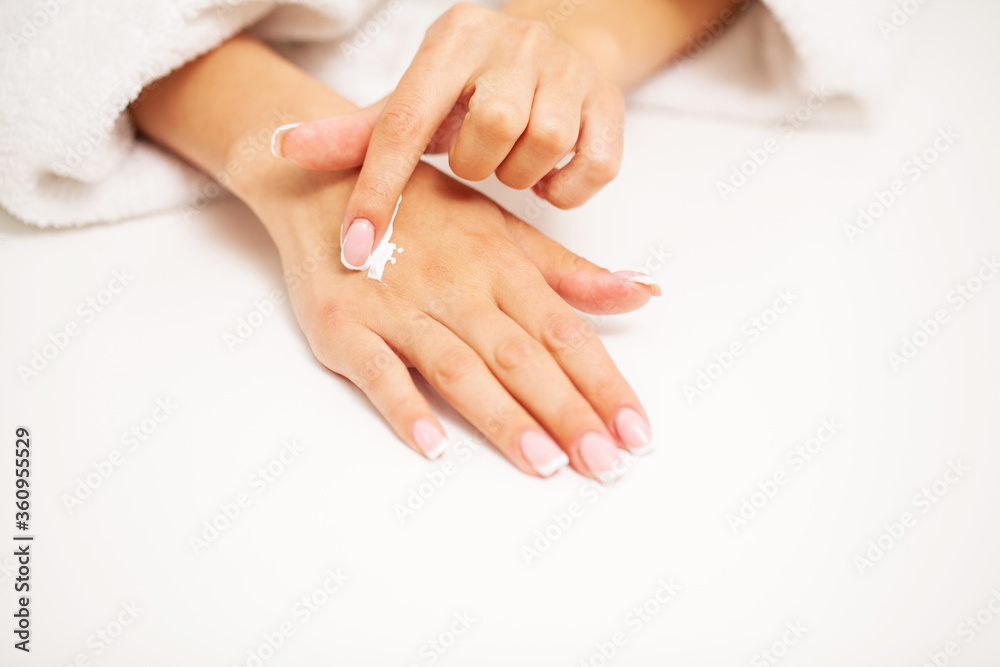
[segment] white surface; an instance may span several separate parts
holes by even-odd
[[[265,665],[428,665],[425,643],[448,631],[456,614],[468,612],[477,620],[434,665],[579,665],[620,630],[627,640],[608,665],[761,665],[759,655],[797,621],[808,629],[778,665],[919,666],[951,640],[960,648],[951,665],[990,667],[1000,658],[1000,616],[967,641],[959,626],[1000,591],[1000,455],[998,447],[1000,280],[993,280],[959,312],[947,294],[1000,249],[997,196],[997,6],[971,1],[927,3],[893,40],[900,66],[891,105],[868,130],[829,130],[817,119],[792,137],[727,205],[720,202],[715,182],[774,129],[635,111],[630,117],[626,164],[620,179],[580,212],[538,211],[534,197],[486,186],[510,207],[584,255],[616,270],[644,266],[664,250],[672,256],[655,274],[665,295],[638,313],[594,324],[653,417],[657,449],[603,494],[570,471],[544,481],[521,475],[489,447],[473,448],[470,429],[438,401],[453,450],[430,464],[399,443],[359,392],[315,362],[285,302],[232,352],[223,339],[282,283],[277,256],[250,212],[232,199],[214,203],[185,223],[179,214],[71,231],[41,232],[4,217],[0,224],[2,438],[12,445],[17,424],[33,431],[33,652],[29,658],[3,645],[0,664],[69,665],[81,653],[95,665],[247,665],[247,653],[288,620],[295,632]],[[842,225],[901,173],[905,162],[951,125],[961,138],[863,237],[849,244]],[[61,500],[167,397],[180,407],[71,514]],[[941,307],[951,319],[913,361],[895,372],[885,356]],[[745,528],[734,535],[725,517],[779,469],[791,479]],[[735,340],[747,349],[705,396],[690,406],[681,389]],[[15,370],[72,319],[82,330],[27,387]],[[253,501],[218,539],[196,556],[188,539],[241,492]],[[917,522],[862,576],[852,560],[907,510]],[[784,457],[832,416],[845,428],[797,473]],[[520,550],[575,502],[582,512],[545,553],[529,566]],[[770,305],[781,289],[795,294],[795,305],[754,343],[741,333],[742,325]],[[338,568],[351,579],[303,624],[292,608]],[[76,304],[96,294],[124,267],[134,278],[92,322],[84,322]],[[969,469],[926,514],[912,500],[958,459]],[[394,507],[448,464],[453,474],[402,526]],[[144,611],[100,656],[95,634],[135,600]],[[671,579],[682,588],[650,621],[639,626],[629,614]],[[288,438],[304,448],[262,493],[254,471],[280,455]],[[0,610],[10,620],[14,603],[9,555],[1,557]],[[12,528],[11,446],[0,463],[0,493]]]

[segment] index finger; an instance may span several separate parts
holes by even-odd
[[[438,126],[442,123],[462,94],[469,78],[459,59],[451,58],[447,51],[436,47],[431,50],[422,46],[394,92],[388,99],[375,125],[359,177],[347,205],[342,231],[345,263],[349,268],[360,268],[366,264],[373,248],[383,238],[395,205]]]

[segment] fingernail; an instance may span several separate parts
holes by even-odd
[[[519,438],[520,449],[523,456],[542,477],[549,477],[569,463],[568,457],[551,438],[534,431],[525,431]]]
[[[634,271],[616,271],[613,275],[624,280],[635,283],[648,286],[651,290],[653,296],[662,296],[662,291],[658,283],[652,277],[647,274]]]
[[[611,440],[600,434],[591,432],[585,435],[580,441],[579,450],[584,463],[597,479],[604,484],[608,484],[616,480],[622,472],[616,469],[620,460],[618,448]]]
[[[352,221],[345,236],[342,247],[341,256],[342,261],[347,268],[354,270],[365,270],[368,266],[373,247],[375,231],[371,222],[361,217]]]
[[[416,422],[413,427],[413,439],[428,459],[434,460],[440,457],[446,449],[447,443],[446,437],[435,424],[425,419],[421,419]]]
[[[650,427],[646,419],[633,409],[629,408],[623,408],[618,411],[614,421],[615,431],[630,452],[640,455],[649,454],[653,449]]]
[[[303,123],[292,123],[283,125],[277,128],[273,134],[271,140],[271,149],[272,153],[275,157],[284,158],[283,147],[284,138],[288,131],[302,124]]]

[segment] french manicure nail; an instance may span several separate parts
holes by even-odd
[[[631,408],[623,408],[618,411],[614,421],[615,431],[630,452],[639,455],[649,454],[653,448],[650,426],[644,417]]]
[[[549,477],[569,463],[568,457],[551,438],[535,431],[526,431],[519,437],[519,443],[522,455],[542,477]]]
[[[413,427],[413,439],[428,459],[434,460],[440,457],[447,447],[447,441],[445,436],[437,426],[428,420],[422,419],[416,422]]]
[[[284,138],[288,131],[302,124],[303,123],[292,123],[283,125],[277,128],[273,134],[271,140],[271,149],[272,153],[275,157],[284,158],[283,145]]]
[[[599,481],[605,484],[609,484],[617,479],[622,471],[617,470],[620,459],[618,448],[611,440],[600,434],[593,432],[584,435],[579,444],[579,451],[584,463]]]
[[[341,252],[342,263],[348,268],[354,270],[363,270],[368,268],[373,247],[375,232],[374,227],[370,221],[362,218],[356,218],[350,225],[344,239]]]
[[[634,283],[649,286],[654,296],[660,296],[662,291],[658,283],[652,277],[647,274],[634,271],[619,271],[612,274],[621,279]]]

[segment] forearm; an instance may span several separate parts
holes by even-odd
[[[712,21],[728,25],[752,0],[592,0],[570,3],[565,0],[513,0],[504,6],[503,12],[520,18],[539,20],[549,25],[563,38],[589,57],[600,70],[624,90],[633,87],[685,51]]]
[[[139,130],[154,141],[172,150],[211,175],[254,209],[277,242],[289,234],[288,230],[274,228],[272,221],[281,216],[261,215],[266,207],[279,206],[282,196],[291,197],[297,193],[290,190],[330,184],[330,173],[321,179],[271,155],[269,145],[270,133],[280,124],[312,120],[355,110],[355,106],[253,38],[241,35],[169,75],[147,89],[131,107],[132,116]]]

